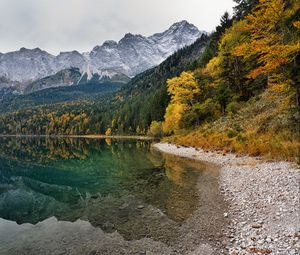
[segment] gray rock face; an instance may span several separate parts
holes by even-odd
[[[71,68],[69,69],[64,69],[53,75],[45,77],[46,78],[39,79],[30,84],[26,86],[25,93],[30,93],[36,91],[54,87],[66,86],[70,86],[76,84],[81,77],[81,74],[78,68]]]
[[[97,74],[101,76],[112,76],[118,74],[124,74],[128,76],[133,76],[159,64],[177,50],[192,43],[204,33],[197,28],[186,21],[182,21],[174,24],[167,30],[162,33],[155,34],[149,37],[145,37],[141,35],[126,34],[119,42],[111,41],[104,42],[101,46],[97,46],[90,52],[82,54],[76,51],[66,52],[61,52],[58,56],[54,56],[38,48],[34,49],[28,49],[22,48],[18,51],[0,54],[0,76],[12,81],[27,82],[43,78],[54,74],[62,70],[74,67],[79,69],[82,73],[87,73],[90,78],[93,74]]]
[[[77,51],[73,51],[71,52],[62,52],[57,56],[55,60],[56,64],[56,70],[60,70],[67,69],[74,67],[81,69],[79,70],[83,70],[86,68],[87,64],[87,59],[81,54]]]
[[[101,46],[96,46],[89,55],[93,71],[96,72],[107,71],[108,73],[113,70],[126,74],[128,76],[133,76],[159,64],[165,60],[169,56],[179,49],[183,47],[191,44],[203,34],[198,28],[186,21],[182,21],[174,24],[167,30],[162,33],[155,34],[149,37],[145,37],[141,35],[134,35],[130,33],[126,34],[118,43],[114,41],[107,41]]]
[[[52,74],[55,70],[55,56],[52,55],[38,48],[34,49],[29,49],[21,48],[19,51],[11,52],[4,54],[0,56],[0,75],[10,80],[17,81],[24,81],[33,80],[39,77],[46,76]]]

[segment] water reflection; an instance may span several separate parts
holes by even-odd
[[[73,221],[80,219],[88,221],[94,226],[99,227],[108,233],[117,230],[127,239],[138,239],[150,235],[166,241],[175,238],[178,228],[182,222],[190,216],[196,208],[198,203],[197,180],[201,171],[177,158],[161,154],[150,149],[150,141],[98,140],[77,139],[17,138],[0,138],[0,218],[17,222],[18,224],[27,223],[35,224],[54,215],[58,220]]]

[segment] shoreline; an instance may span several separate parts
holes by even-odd
[[[155,140],[157,139],[153,137],[143,136],[131,135],[133,136],[127,135],[100,135],[96,134],[90,135],[34,135],[18,134],[14,135],[4,134],[0,134],[0,137],[7,137],[26,138],[76,138],[95,139],[125,139],[144,140]]]
[[[228,213],[224,213],[224,217],[229,219],[231,223],[222,233],[223,239],[223,244],[231,255],[244,254],[280,254],[284,255],[295,254],[300,254],[300,168],[295,164],[289,162],[279,161],[264,161],[260,159],[248,156],[237,156],[233,154],[223,154],[215,152],[209,152],[196,148],[179,146],[167,143],[157,143],[152,146],[161,152],[209,163],[214,164],[220,167],[219,188],[229,205]]]

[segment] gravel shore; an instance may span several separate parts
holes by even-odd
[[[221,167],[220,172],[219,187],[229,205],[228,211],[223,214],[230,222],[229,226],[222,230],[223,244],[226,248],[226,253],[231,255],[244,254],[278,254],[283,255],[296,254],[300,254],[300,168],[295,164],[284,162],[266,162],[257,158],[249,157],[245,156],[239,157],[233,154],[222,154],[214,152],[207,152],[202,150],[189,147],[183,147],[165,143],[158,143],[153,146],[160,151],[180,156],[212,163]]]

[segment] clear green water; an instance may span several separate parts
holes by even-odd
[[[60,220],[73,222],[79,219],[89,221],[94,227],[99,227],[106,232],[113,232],[117,230],[126,240],[137,239],[150,235],[158,235],[158,228],[164,221],[165,232],[171,233],[165,238],[171,238],[176,228],[193,213],[198,204],[198,194],[196,190],[196,184],[200,171],[176,161],[176,157],[164,156],[151,149],[151,142],[147,141],[123,140],[117,140],[22,138],[0,138],[0,218],[21,224],[26,223],[35,224],[53,216]],[[148,224],[147,229],[140,227]]]

